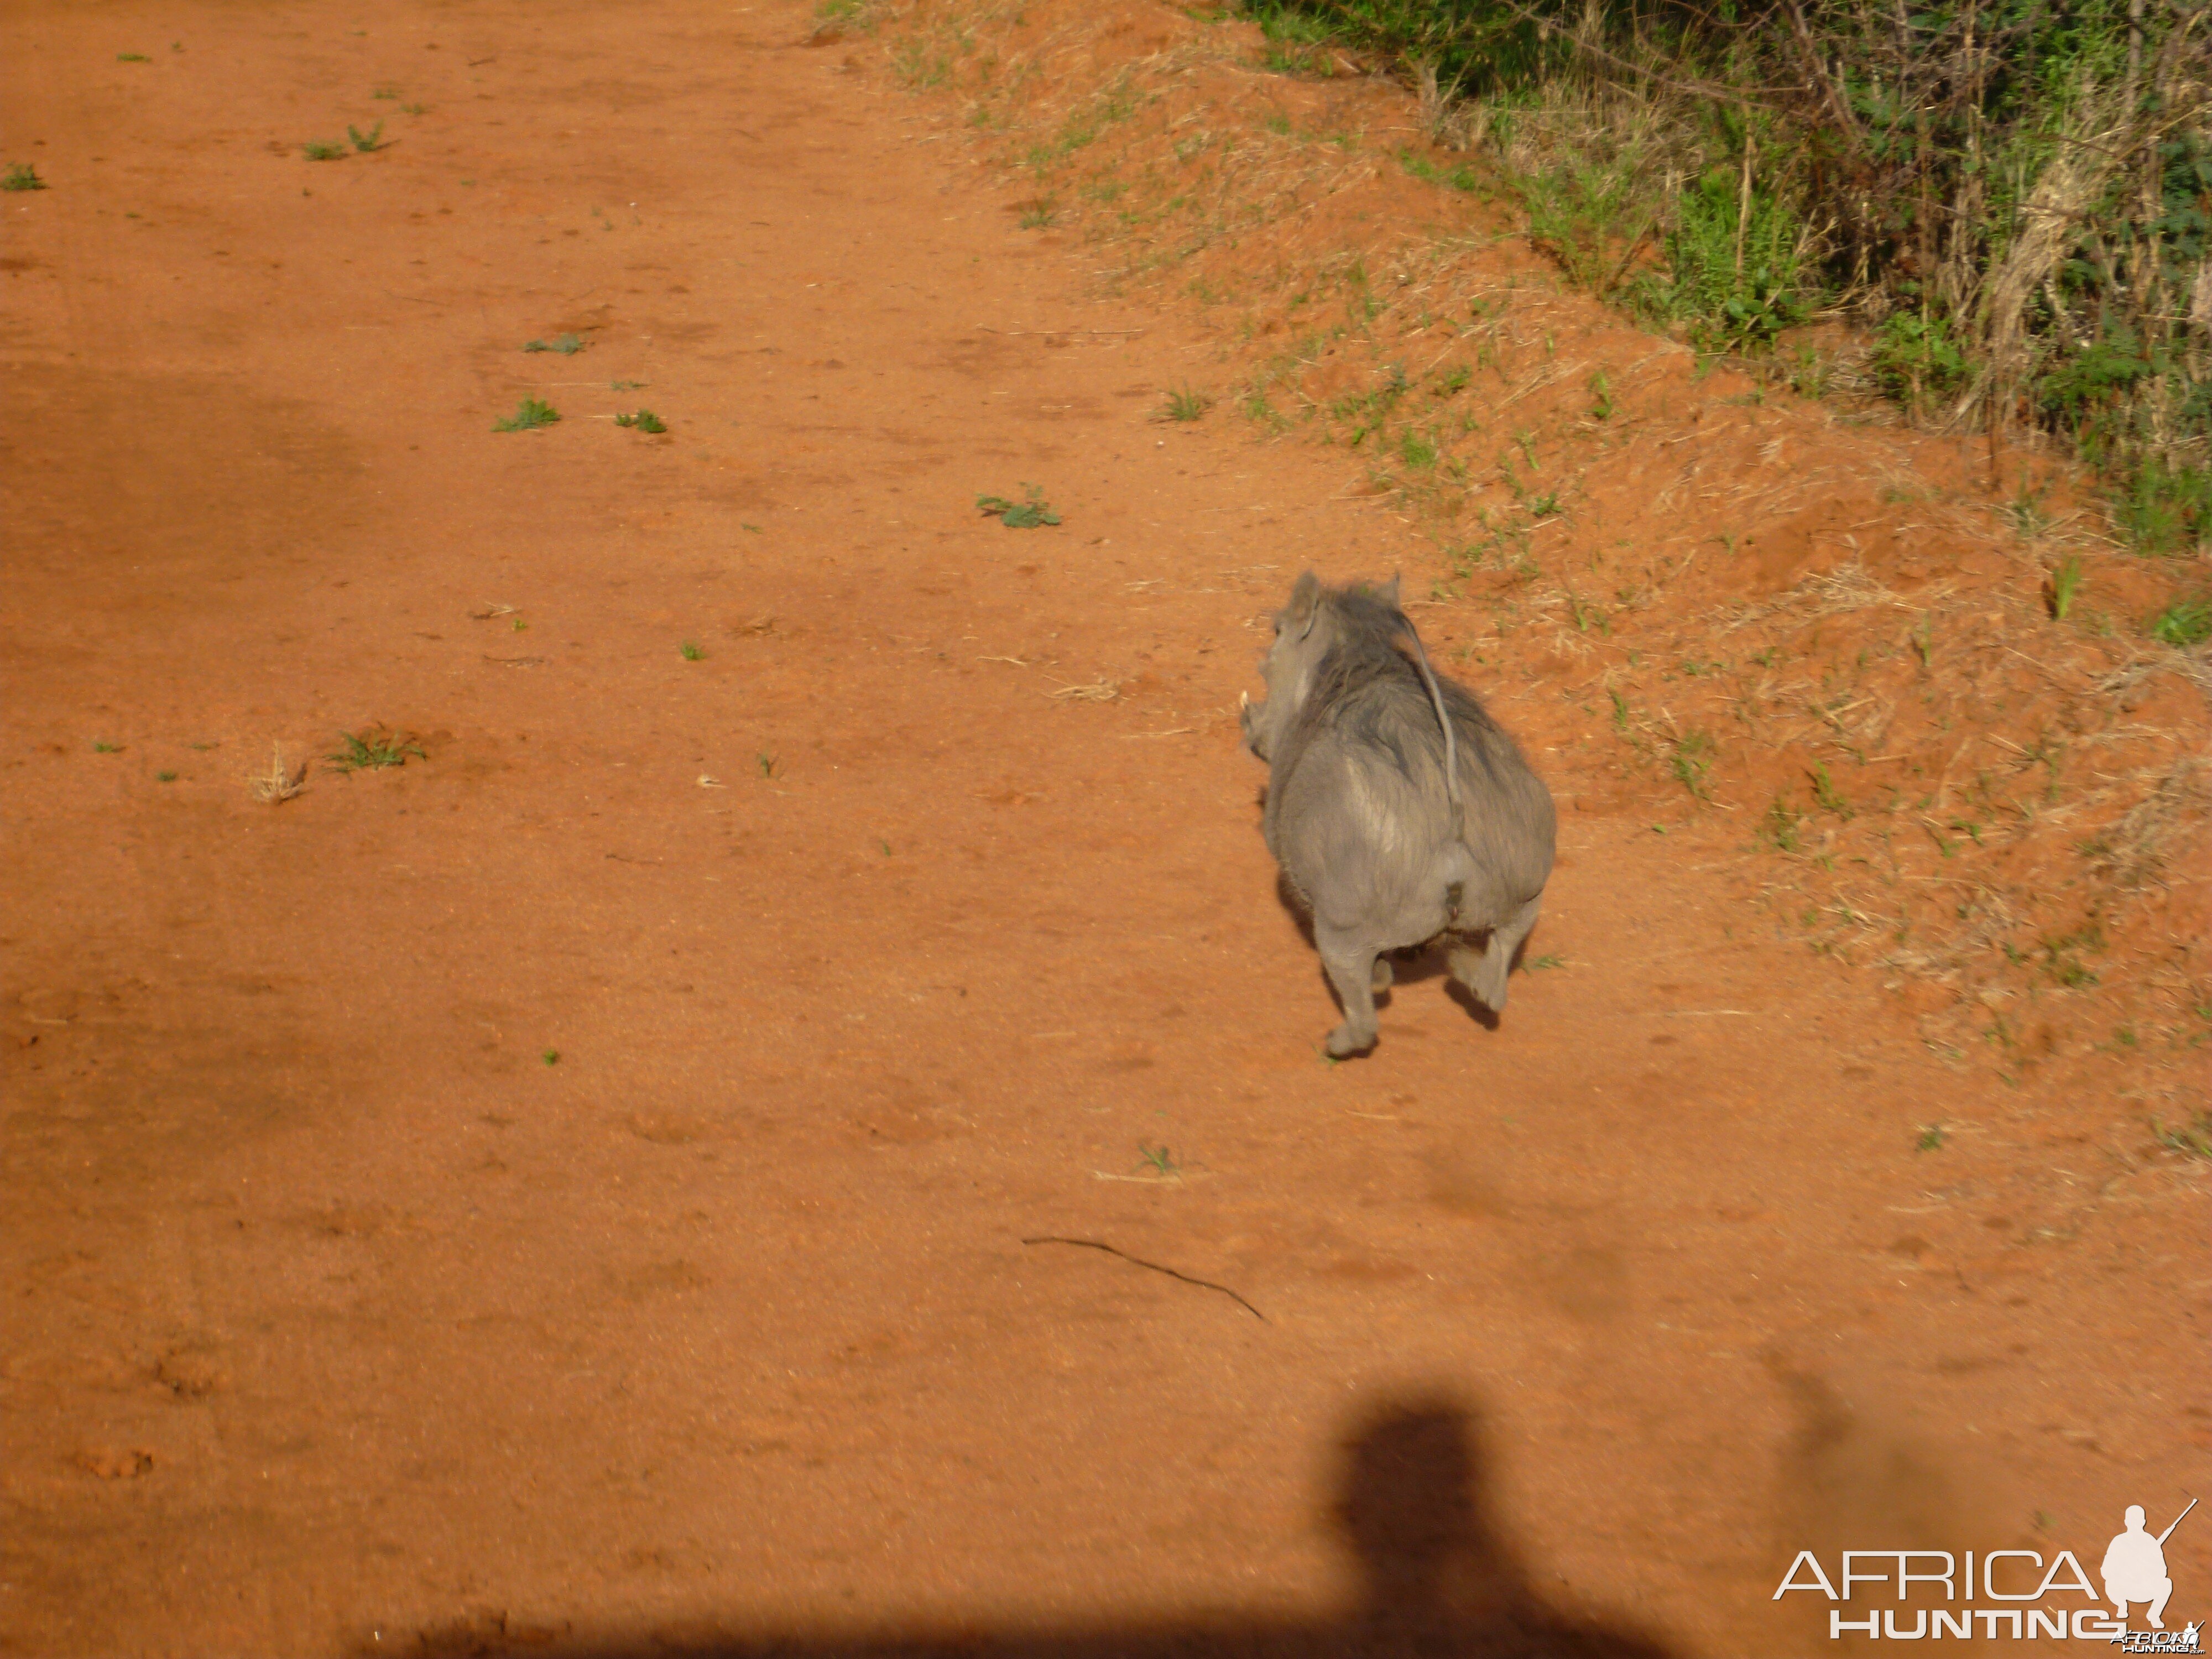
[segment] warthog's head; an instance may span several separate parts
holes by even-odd
[[[1288,605],[1273,617],[1273,638],[1261,660],[1261,672],[1268,690],[1266,701],[1254,703],[1246,696],[1241,703],[1241,726],[1247,748],[1262,761],[1270,761],[1277,740],[1294,724],[1313,689],[1316,669],[1348,623],[1375,622],[1366,612],[1395,617],[1399,611],[1399,582],[1395,575],[1386,585],[1327,590],[1310,569],[1297,579]]]

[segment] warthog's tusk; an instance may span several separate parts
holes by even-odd
[[[1240,709],[1249,708],[1249,692],[1240,690]]]

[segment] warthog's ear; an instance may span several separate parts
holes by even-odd
[[[1317,614],[1322,589],[1317,576],[1310,569],[1301,574],[1296,582],[1286,613],[1285,631],[1301,641],[1310,632]]]

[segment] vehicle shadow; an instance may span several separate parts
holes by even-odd
[[[678,1632],[658,1627],[648,1634],[512,1626],[507,1616],[422,1630],[410,1641],[387,1626],[374,1641],[356,1640],[348,1659],[410,1653],[443,1659],[528,1652],[540,1659],[1670,1659],[1670,1650],[1644,1634],[1557,1609],[1544,1599],[1491,1509],[1480,1422],[1462,1402],[1416,1398],[1383,1405],[1354,1425],[1340,1468],[1334,1510],[1342,1540],[1358,1559],[1361,1585],[1356,1602],[1342,1614],[1303,1621],[1211,1613],[994,1629],[951,1613],[936,1628],[769,1629],[735,1619]]]

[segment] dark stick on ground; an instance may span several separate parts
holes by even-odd
[[[1238,1292],[1225,1286],[1191,1276],[1175,1269],[1133,1256],[1109,1244],[1099,1241],[1050,1236],[1022,1239],[1024,1245],[1058,1244],[1096,1249],[1115,1256],[1133,1265],[1162,1273],[1187,1284],[1215,1291],[1231,1297],[1263,1322],[1267,1322],[1266,1316]]]

